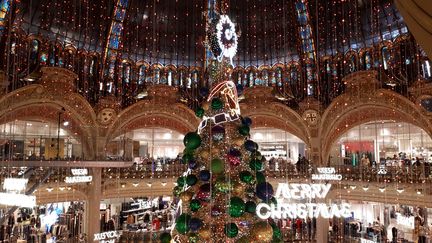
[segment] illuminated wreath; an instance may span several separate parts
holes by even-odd
[[[230,59],[231,65],[232,63],[232,59],[235,55],[237,51],[237,47],[238,43],[237,39],[237,35],[235,31],[235,26],[234,24],[227,15],[221,15],[219,21],[216,26],[216,35],[219,47],[221,50],[221,52],[218,57],[218,61],[221,61],[223,57],[231,58]]]

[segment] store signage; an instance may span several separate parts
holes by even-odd
[[[4,190],[9,191],[20,191],[25,190],[28,182],[28,179],[20,178],[6,178],[4,181],[3,188]]]
[[[88,175],[88,169],[71,169],[71,171],[72,175],[77,176],[81,176]]]
[[[66,177],[65,180],[66,183],[80,183],[91,182],[92,180],[92,176],[89,176],[88,173],[88,169],[71,169],[71,172],[73,176]]]
[[[139,200],[141,199],[137,200],[137,202],[132,203],[131,206],[137,206],[138,204],[138,209],[148,209],[152,207],[152,201],[144,200]]]
[[[361,238],[360,241],[360,243],[374,243],[376,242],[368,239],[365,239]]]
[[[15,206],[21,207],[32,208],[36,206],[36,197],[23,194],[5,193],[0,193],[0,204],[2,205]]]
[[[411,229],[414,229],[415,225],[415,220],[413,216],[408,217],[401,215],[403,214],[397,213],[396,214],[396,218],[397,224],[405,226]]]
[[[277,204],[273,204],[259,203],[256,209],[257,216],[262,219],[266,219],[270,218],[276,219],[297,218],[318,217],[320,216],[324,218],[341,217],[351,217],[350,204],[344,203],[338,205],[336,204],[328,205],[324,203],[285,203],[283,199],[295,200],[321,198],[325,198],[331,187],[331,184],[299,184],[279,183],[275,196],[277,200]]]
[[[386,175],[387,174],[387,170],[385,165],[381,165],[379,166],[378,175]]]
[[[120,238],[121,233],[120,233],[116,231],[107,231],[109,232],[105,232],[94,234],[94,241],[98,241],[101,243],[115,243],[116,241],[116,239]]]
[[[342,175],[340,174],[336,174],[336,171],[334,167],[319,167],[318,169],[317,167],[318,174],[312,174],[312,180],[342,180]]]

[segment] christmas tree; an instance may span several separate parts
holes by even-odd
[[[230,62],[225,58],[233,54],[229,50],[237,41],[234,26],[226,15],[218,16],[219,21],[211,21],[215,35],[209,34],[208,42],[215,56],[223,56],[212,62],[209,68],[209,76],[213,86],[206,100],[196,111],[196,115],[202,119],[197,131],[188,133],[184,137],[185,149],[182,156],[182,162],[188,164],[188,171],[182,176],[177,179],[177,185],[173,191],[174,195],[180,198],[181,212],[177,218],[171,236],[164,233],[161,237],[162,242],[221,242],[276,242],[280,241],[280,230],[272,223],[258,218],[256,214],[256,205],[261,202],[270,203],[276,203],[271,184],[267,182],[263,170],[263,163],[265,159],[258,150],[258,144],[250,139],[250,133],[251,119],[241,117],[236,86],[229,78]]]

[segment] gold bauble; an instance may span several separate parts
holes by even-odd
[[[235,138],[233,141],[234,144],[240,147],[241,146],[244,144],[244,138],[238,137],[240,138]]]
[[[237,181],[237,183],[236,181],[233,185],[233,193],[238,196],[243,194],[244,193],[246,188],[245,187],[243,184]]]
[[[212,147],[211,150],[211,154],[214,156],[219,154],[220,153],[220,149],[219,148],[215,146],[216,147]]]
[[[252,242],[252,240],[248,235],[244,235],[246,236],[243,236],[236,241],[234,242],[237,243],[248,243]]]
[[[193,192],[189,191],[184,191],[186,192],[182,192],[180,195],[180,199],[184,202],[189,202],[192,198],[194,194]]]
[[[259,242],[271,242],[271,241],[273,237],[273,230],[271,226],[266,222],[262,221],[254,224],[250,232],[251,232],[251,238]]]
[[[206,111],[209,110],[210,107],[210,103],[209,102],[205,102],[202,104],[202,108]]]
[[[210,154],[208,150],[204,149],[199,153],[201,154],[199,154],[202,159],[206,160],[208,159]]]
[[[203,227],[198,231],[198,233],[200,237],[200,238],[205,239],[205,240],[210,239],[211,235],[211,232],[209,227],[207,226]]]

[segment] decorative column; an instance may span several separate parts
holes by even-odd
[[[88,242],[93,242],[94,233],[95,234],[100,232],[100,203],[102,195],[102,191],[101,174],[102,168],[92,168],[92,172],[93,180],[88,187],[88,201],[86,202],[85,215],[85,222],[87,237]]]

